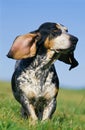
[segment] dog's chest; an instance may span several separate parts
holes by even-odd
[[[47,93],[51,94],[51,92],[55,89],[55,85],[52,81],[52,80],[54,73],[49,71],[48,69],[43,71],[39,70],[41,69],[37,70],[36,69],[34,70],[29,69],[25,71],[22,71],[21,76],[20,74],[18,78],[17,76],[17,80],[18,86],[17,84],[18,89],[19,89],[25,93],[29,98],[36,97],[44,97]]]

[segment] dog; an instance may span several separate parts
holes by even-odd
[[[55,71],[54,63],[57,59],[67,64],[71,65],[69,69],[70,70],[78,65],[77,61],[74,57],[74,51],[76,47],[77,41],[78,43],[78,38],[68,33],[68,29],[64,26],[60,24],[56,23],[48,22],[47,23],[43,23],[38,29],[27,34],[26,34],[16,37],[7,55],[8,58],[16,59],[15,71],[14,71],[11,82],[12,86],[12,90],[15,98],[21,105],[22,109],[22,114],[25,118],[30,117],[33,121],[40,120],[45,121],[43,120],[51,119],[54,112],[55,112],[57,104],[57,97],[59,89],[59,81],[56,70]]]

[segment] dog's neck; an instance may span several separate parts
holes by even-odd
[[[45,53],[41,54],[43,55],[37,54],[32,63],[31,66],[34,66],[32,67],[37,69],[37,70],[41,69],[42,70],[49,69],[54,62],[60,57],[60,54],[58,54],[53,51],[48,51],[48,53],[47,51],[45,55]]]
[[[24,64],[20,66],[23,66],[23,70],[25,68],[31,69],[30,68],[37,71],[41,69],[42,70],[49,69],[54,62],[59,58],[59,54],[56,54],[52,52],[53,53],[47,54],[50,52],[47,53],[42,55],[38,54],[37,53],[36,57],[26,59],[22,60],[21,59],[21,64]]]
[[[35,71],[42,70],[49,69],[54,62],[59,58],[60,54],[55,53],[54,51],[48,50],[40,49],[37,53],[35,57],[29,58],[22,60],[21,59],[21,64],[24,64],[21,66],[24,66],[24,68],[28,68],[28,71],[31,67],[32,70],[37,70]]]

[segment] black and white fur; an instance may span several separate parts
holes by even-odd
[[[53,64],[57,59],[71,65],[70,69],[71,69],[77,66],[78,64],[74,57],[74,52],[78,39],[74,36],[69,34],[67,28],[64,26],[60,24],[52,23],[44,23],[36,30],[32,32],[31,32],[27,35],[20,36],[16,38],[8,54],[8,57],[11,58],[17,59],[15,67],[15,70],[12,77],[12,88],[14,96],[19,103],[21,104],[22,108],[22,114],[27,117],[31,117],[34,120],[46,120],[52,117],[52,114],[55,112],[57,103],[56,98],[58,93],[59,87],[59,82],[58,78],[57,73]],[[26,54],[24,57],[24,48],[21,52],[20,48],[23,44],[23,49],[25,45],[25,44],[29,46],[28,51],[29,49],[29,53],[28,57]],[[29,45],[29,34],[32,34],[33,36],[32,40]],[[33,41],[36,41],[36,47],[33,47]],[[26,41],[28,37],[28,42],[28,44]],[[30,49],[32,46],[33,50],[31,49]],[[37,34],[37,36],[33,35]],[[30,46],[32,43],[31,47]]]

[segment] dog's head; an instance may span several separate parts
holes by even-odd
[[[36,55],[37,51],[38,49],[39,51],[39,47],[43,46],[47,51],[51,59],[56,55],[60,54],[58,58],[59,60],[71,65],[70,70],[78,65],[78,63],[74,57],[74,51],[76,47],[77,41],[78,43],[78,38],[68,33],[68,29],[64,26],[60,24],[52,23],[45,23],[41,25],[38,30],[31,32],[31,33],[20,36],[15,39],[13,44],[7,56],[10,58],[17,59],[23,59],[32,57]]]

